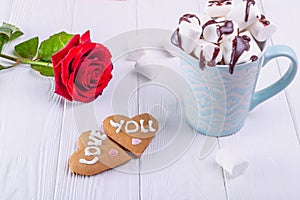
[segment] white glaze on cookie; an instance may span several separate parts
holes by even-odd
[[[112,120],[110,120],[110,125],[113,127],[118,127],[116,130],[117,135],[120,131],[122,127],[125,122],[124,120],[120,120],[120,123],[117,123]]]
[[[92,140],[88,142],[88,145],[93,146],[91,145],[98,146],[102,145],[102,140],[101,139],[97,139],[97,138],[91,135],[90,134],[89,139]]]
[[[108,137],[107,136],[106,134],[102,134],[101,136],[100,131],[93,131],[95,130],[91,131],[90,136],[94,136],[102,140],[104,140]]]
[[[147,123],[149,123],[149,128],[150,132],[155,132],[157,130],[153,128],[153,121],[151,120]]]
[[[141,131],[144,133],[146,133],[150,130],[145,129],[144,125],[144,121],[142,118],[140,121],[141,129]]]
[[[149,129],[145,129],[144,125],[144,121],[142,118],[140,121],[141,129],[141,131],[144,133],[146,133],[150,131],[150,132],[154,132],[157,130],[153,128],[153,121],[151,120],[149,120],[148,125],[149,125]]]
[[[128,134],[137,132],[139,130],[139,126],[137,122],[132,120],[128,121],[127,120],[125,127],[125,132],[128,133]],[[134,124],[135,128],[133,129],[129,129],[128,127],[130,124]]]
[[[107,138],[106,134],[102,134],[102,136],[99,131],[95,131],[93,130],[90,132],[88,145],[89,146],[85,147],[84,151],[86,156],[96,156],[101,154],[101,150],[100,150],[99,146],[101,146],[103,141]],[[99,160],[98,157],[94,157],[94,159],[89,161],[88,161],[85,159],[80,159],[79,162],[83,164],[87,164],[91,165],[96,163]]]
[[[87,164],[90,165],[94,164],[99,160],[98,157],[94,157],[94,159],[89,161],[85,159],[80,159],[79,162],[83,164]]]
[[[120,123],[115,122],[112,120],[110,120],[110,125],[113,127],[117,128],[115,132],[118,134],[121,130],[123,125],[125,124],[125,126],[124,131],[128,134],[136,133],[137,132],[138,132],[140,128],[142,133],[146,133],[150,131],[151,132],[155,132],[156,130],[157,129],[153,128],[153,121],[151,120],[148,121],[148,125],[149,129],[146,129],[144,125],[144,121],[145,122],[142,118],[139,123],[133,120],[130,120],[126,122],[126,125],[124,120],[120,120]],[[135,128],[131,129],[129,129],[129,125],[132,124],[133,124]]]
[[[101,153],[100,149],[98,147],[94,146],[87,146],[84,150],[86,156],[91,156],[100,155]]]

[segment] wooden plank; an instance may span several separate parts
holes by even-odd
[[[244,158],[249,161],[249,167],[244,174],[236,178],[232,178],[224,171],[227,192],[229,199],[299,199],[300,193],[298,189],[300,185],[299,178],[299,168],[300,164],[299,153],[299,147],[294,125],[293,120],[289,111],[289,105],[285,95],[282,91],[281,93],[254,109],[250,114],[244,127],[239,132],[232,136],[220,139],[220,148],[230,148],[234,151],[239,151]],[[263,88],[278,79],[280,76],[278,69],[277,63],[273,61],[265,67],[260,75],[257,89]],[[274,17],[279,10],[281,11],[282,4],[274,5],[274,0],[271,7],[271,2],[263,1],[264,5],[267,4],[270,6],[270,11],[265,13],[268,18],[276,22]],[[278,26],[279,31],[282,28]],[[282,20],[286,20],[284,16]]]
[[[297,27],[297,20],[299,17],[299,13],[297,8],[300,4],[298,1],[293,2],[293,7],[289,4],[284,4],[279,1],[274,1],[270,2],[268,1],[264,1],[264,8],[265,12],[273,22],[277,25],[278,29],[272,38],[273,44],[284,44],[290,46],[295,52],[299,59],[299,55],[300,49],[299,44],[297,41],[300,31]],[[298,93],[300,82],[298,77],[297,79],[298,74],[295,79],[291,84],[285,91],[285,95],[286,95],[290,110],[298,136],[298,141],[300,134],[300,126],[299,128],[300,120],[300,96]],[[281,76],[286,70],[289,63],[286,59],[277,59],[279,66]],[[281,18],[277,13],[282,11],[288,11],[288,14],[284,14]],[[295,24],[295,27],[291,27],[291,24]]]
[[[226,195],[222,171],[215,163],[212,154],[208,156],[204,159],[200,159],[200,152],[205,141],[205,137],[193,131],[184,119],[183,106],[179,96],[173,91],[176,84],[180,85],[179,82],[167,79],[177,76],[180,81],[180,62],[175,60],[158,51],[151,52],[147,51],[148,58],[144,58],[149,62],[142,64],[155,65],[159,65],[165,69],[170,69],[167,73],[164,84],[156,84],[156,79],[151,82],[145,82],[144,78],[140,76],[140,84],[146,84],[139,91],[139,109],[140,113],[149,112],[159,119],[162,127],[158,134],[154,139],[143,155],[140,160],[141,172],[141,199],[226,199]],[[204,5],[205,1],[190,1],[186,2],[178,1],[144,1],[138,1],[138,28],[159,28],[173,30],[177,27],[179,17],[186,13],[203,13],[203,9],[199,10]],[[211,151],[215,152],[215,148]]]
[[[2,160],[0,165],[1,181],[1,190],[3,199],[53,199],[54,195],[59,147],[64,106],[63,105],[63,99],[54,94],[54,79],[42,77],[25,65],[22,65],[10,70],[2,71],[0,75],[1,86],[0,91],[4,94],[1,99],[1,130],[0,134],[1,148],[0,152]],[[1,18],[5,21],[14,24],[24,30],[25,36],[12,43],[14,44],[25,39],[36,36],[47,37],[54,32],[59,31],[63,28],[70,29],[70,18],[64,14],[68,13],[70,2],[66,1],[62,2],[56,1],[43,2],[34,0],[20,2],[12,1],[6,1],[0,8],[6,10]],[[5,49],[5,53],[10,53],[12,49],[12,44]],[[57,18],[53,14],[56,10],[58,14]],[[52,10],[52,14],[46,14],[50,12]],[[63,14],[59,16],[59,11]]]
[[[180,61],[176,58],[168,58],[165,53],[159,52],[157,50],[147,51],[146,55],[149,62],[144,64],[159,67],[161,71],[160,75],[152,81],[147,81],[144,77],[140,76],[139,81],[139,113],[149,112],[158,119],[160,128],[158,133],[140,159],[141,185],[141,191],[142,199],[156,199],[160,198],[167,199],[200,199],[204,198],[211,199],[226,199],[222,171],[214,162],[214,158],[211,154],[204,158],[200,157],[200,153],[206,138],[206,137],[195,132],[192,129],[185,120],[184,115],[184,106],[182,100],[182,95],[180,92],[183,86],[184,82],[180,74],[176,69],[180,68]],[[211,151],[215,152],[216,148]]]
[[[173,1],[168,0],[164,1],[160,1],[156,0],[150,2],[145,0],[137,2],[138,10],[137,8],[138,19],[137,24],[138,22],[138,28],[162,28],[170,30],[174,30],[177,27],[179,18],[184,14],[189,13],[194,13],[198,14],[204,12],[203,6],[205,3],[205,1],[190,0],[185,2],[177,1],[179,0]]]
[[[55,197],[58,199],[118,199],[122,198],[131,199],[138,199],[139,192],[138,183],[138,160],[134,159],[128,163],[116,169],[107,171],[91,177],[87,177],[72,175],[69,170],[67,162],[70,156],[77,148],[77,142],[78,138],[83,131],[93,129],[99,130],[102,122],[107,116],[114,114],[113,107],[109,105],[112,101],[113,93],[113,89],[118,82],[118,78],[114,78],[107,89],[99,99],[97,99],[95,103],[87,105],[83,104],[74,104],[68,102],[66,105],[66,111],[64,119],[63,132],[61,140],[60,156],[58,166],[58,174],[57,189]],[[121,74],[126,70],[130,69],[131,63],[124,65],[125,62],[121,62],[124,68],[116,68],[113,75],[121,77]],[[136,102],[131,104],[136,105]]]
[[[298,172],[300,164],[299,153],[299,149],[297,139],[291,119],[287,110],[287,104],[284,100],[283,93],[252,111],[248,118],[246,123],[242,130],[232,136],[220,139],[220,144],[221,148],[230,148],[234,151],[239,151],[244,158],[249,161],[249,167],[244,174],[236,178],[231,178],[225,173],[228,196],[232,199],[296,199],[300,194],[298,189],[300,185]]]
[[[0,165],[1,183],[2,191],[4,195],[3,199],[34,199],[53,198],[53,192],[55,188],[55,176],[57,168],[57,162],[59,142],[63,109],[61,98],[53,94],[54,86],[52,79],[42,77],[25,66],[3,72],[1,72],[1,91],[4,95],[1,99],[1,145],[0,152],[2,160]]]
[[[73,32],[79,33],[83,33],[87,30],[92,30],[92,36],[94,40],[99,42],[103,42],[121,33],[137,29],[136,28],[136,1],[133,0],[119,1],[101,0],[103,1],[95,0],[90,0],[87,4],[87,1],[79,0],[75,2],[75,12],[74,17]]]
[[[139,199],[139,192],[138,159],[133,159],[128,163],[122,166],[91,177],[87,177],[72,175],[69,170],[67,162],[70,156],[77,148],[77,141],[79,136],[84,130],[95,129],[103,130],[101,126],[103,120],[110,115],[120,112],[116,107],[121,105],[126,112],[130,115],[137,114],[137,99],[134,95],[129,99],[117,99],[117,105],[113,103],[119,95],[117,91],[125,76],[132,80],[133,87],[136,88],[136,75],[132,71],[134,68],[134,63],[126,60],[126,56],[115,58],[118,52],[113,45],[113,51],[114,61],[113,78],[101,96],[91,104],[75,103],[66,102],[65,106],[66,108],[64,116],[62,136],[60,143],[60,154],[58,168],[55,198],[58,199]],[[91,29],[92,40],[96,42],[102,42],[124,31],[134,30],[136,28],[135,7],[135,1],[97,1],[93,0],[88,2],[82,0],[76,1],[73,28],[73,32],[82,33],[88,29]]]

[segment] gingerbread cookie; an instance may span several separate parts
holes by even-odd
[[[132,118],[127,117],[122,115],[113,115],[106,118],[103,123],[103,127],[105,132],[110,138],[133,154],[138,157],[143,153],[145,149],[149,144],[155,135],[158,129],[158,123],[156,119],[149,114],[145,113],[145,114],[138,115]]]
[[[79,137],[78,144],[79,149],[70,156],[69,162],[69,166],[72,172],[76,174],[85,175],[89,176],[94,175],[123,164],[131,160],[131,157],[125,153],[126,152],[106,136],[107,135],[98,131],[86,131]]]

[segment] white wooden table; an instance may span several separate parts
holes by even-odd
[[[244,127],[237,133],[232,136],[218,139],[218,143],[205,159],[199,159],[200,151],[206,136],[198,134],[186,141],[186,148],[179,152],[169,151],[179,156],[167,163],[161,158],[161,168],[150,166],[152,162],[159,162],[160,152],[171,145],[176,133],[190,137],[194,132],[182,119],[180,134],[175,125],[177,118],[176,96],[165,88],[160,86],[145,86],[123,101],[130,115],[147,112],[166,119],[164,126],[140,159],[134,159],[123,167],[90,177],[76,176],[70,173],[67,162],[70,155],[76,150],[77,141],[81,129],[94,127],[79,127],[74,109],[80,109],[84,104],[73,104],[54,94],[54,80],[42,77],[27,66],[23,66],[0,72],[0,199],[63,199],[104,199],[148,199],[216,199],[220,200],[263,199],[300,199],[300,150],[299,146],[300,122],[300,82],[298,78],[283,92],[259,106],[250,114]],[[73,33],[82,33],[90,28],[93,41],[104,42],[117,35],[127,31],[150,27],[174,30],[180,15],[189,12],[203,12],[204,0],[127,0],[122,1],[102,0],[28,0],[24,1],[0,0],[0,20],[14,24],[21,28],[25,34],[19,41],[36,36],[45,39],[51,34],[64,30]],[[300,51],[298,21],[300,17],[299,9],[300,3],[296,1],[285,3],[279,0],[265,1],[259,2],[266,15],[277,24],[278,30],[272,38],[273,44],[286,44],[292,47],[300,57]],[[114,112],[110,103],[112,95],[122,76],[134,69],[136,63],[121,58],[115,63],[114,78],[102,96],[95,101],[92,108],[99,124],[107,116]],[[249,160],[249,167],[243,175],[232,179],[214,162],[215,153],[220,149],[230,147],[240,152]],[[279,78],[286,68],[286,61],[280,59],[264,69],[260,76],[258,88],[262,88]],[[158,56],[154,59],[166,66],[171,66],[174,60]],[[138,84],[143,80],[133,74],[128,74]],[[90,113],[84,112],[80,120],[89,119]],[[11,45],[4,49],[8,53],[13,49]]]

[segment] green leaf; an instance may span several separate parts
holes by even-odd
[[[65,32],[61,32],[51,36],[50,37],[50,38],[42,42],[39,48],[38,53],[38,57],[39,59],[47,62],[51,61],[51,56],[66,46],[66,45],[73,36],[73,34],[69,34]]]
[[[0,53],[1,53],[4,43],[5,45],[6,40],[4,35],[2,34],[0,34]]]
[[[21,32],[19,28],[11,24],[10,24],[3,22],[2,26],[0,28],[2,27],[2,28],[10,30],[10,34],[8,35],[9,39],[8,41],[14,40],[15,39],[21,36],[22,34],[23,36],[23,32]]]
[[[22,33],[16,26],[3,22],[2,26],[0,26],[0,34],[5,36],[5,38],[7,41],[11,41],[11,40],[15,39],[20,36],[23,35],[23,31]]]
[[[23,31],[22,33],[16,26],[3,22],[2,26],[0,26],[0,53],[2,49],[4,44],[19,37],[19,36],[23,35]]]
[[[52,67],[45,66],[31,65],[32,69],[33,69],[39,72],[41,75],[50,77],[54,77],[54,71]]]
[[[32,59],[36,56],[38,47],[39,41],[38,37],[33,37],[35,38],[30,39],[19,44],[15,46],[15,50],[19,56],[23,57],[24,58],[28,58],[32,60]]]

